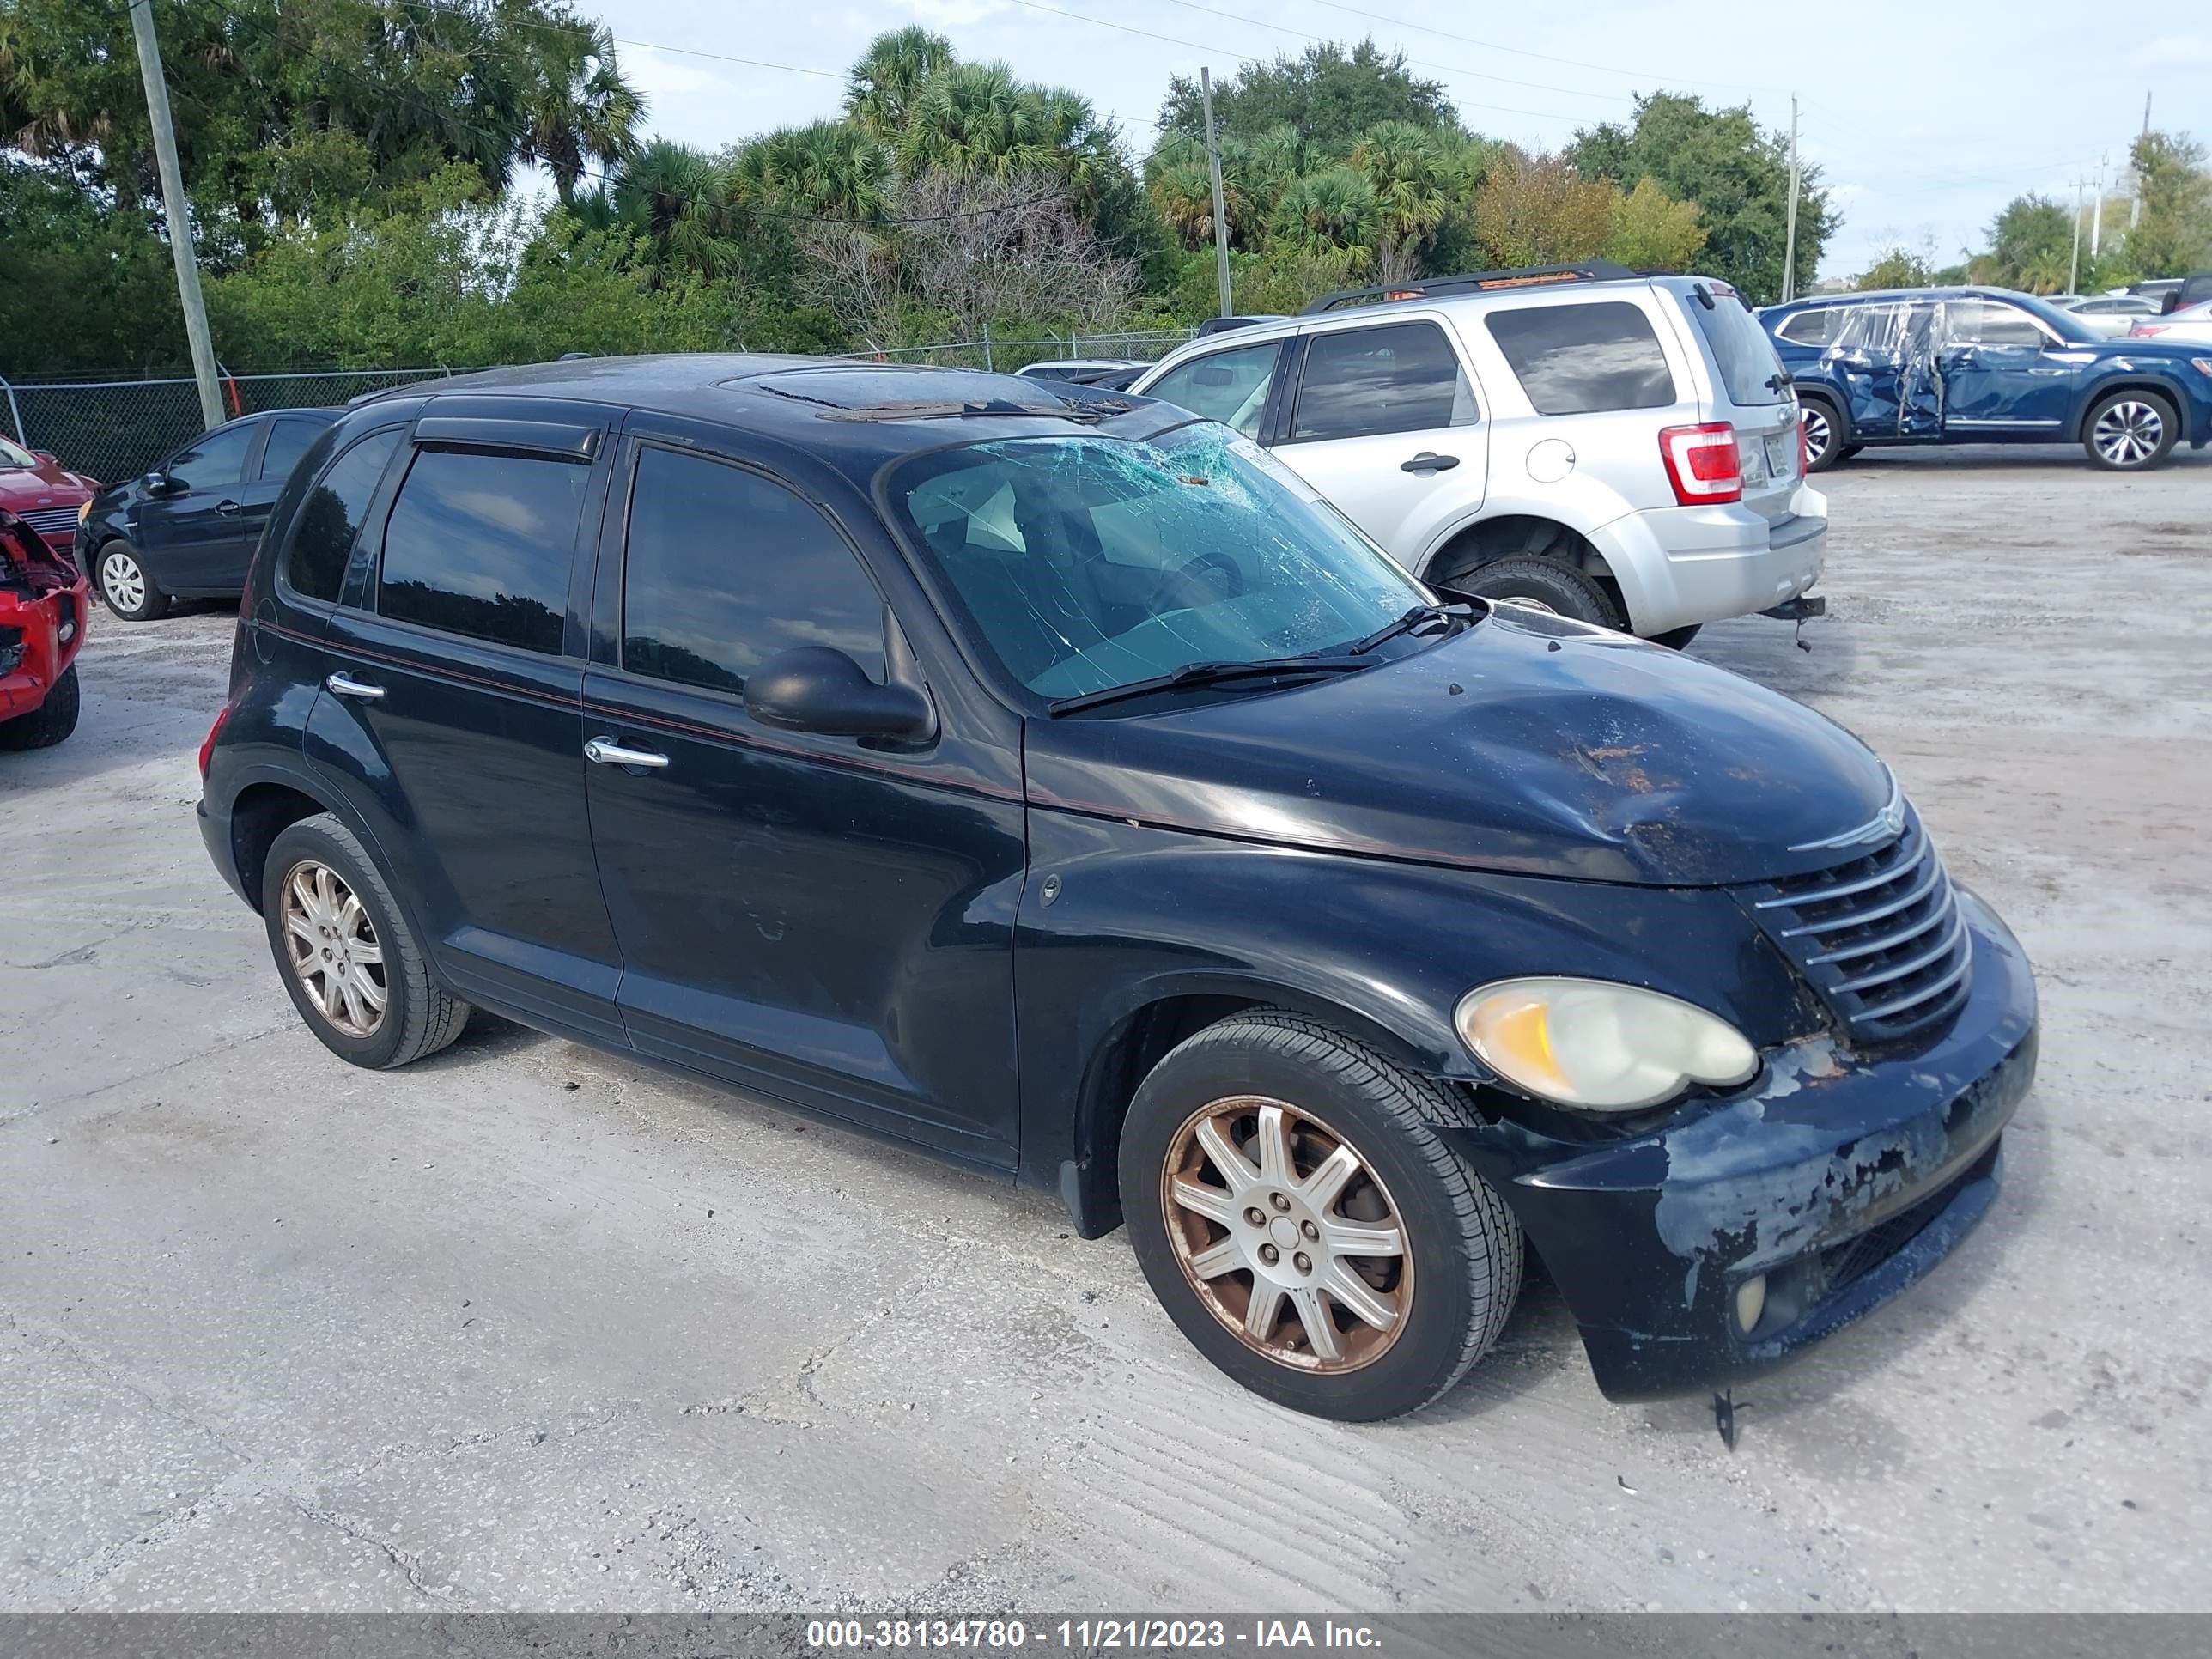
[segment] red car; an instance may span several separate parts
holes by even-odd
[[[100,489],[96,480],[62,468],[52,454],[27,450],[3,435],[0,435],[0,509],[20,517],[50,546],[68,556],[83,506]]]
[[[61,743],[76,728],[80,696],[75,659],[82,646],[89,594],[88,583],[66,553],[52,547],[15,513],[0,509],[0,750],[41,748]]]

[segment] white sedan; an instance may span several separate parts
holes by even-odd
[[[2212,301],[2203,301],[2156,318],[2142,319],[2127,331],[2130,337],[2148,338],[2172,343],[2212,343]]]

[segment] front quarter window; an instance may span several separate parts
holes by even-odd
[[[1258,447],[1218,424],[1200,422],[1145,444],[1095,435],[992,441],[915,458],[893,475],[889,492],[900,531],[945,577],[981,647],[1029,692],[1052,701],[1134,683],[1199,664],[1256,662],[1337,650],[1387,625],[1430,596],[1340,518],[1288,483]]]

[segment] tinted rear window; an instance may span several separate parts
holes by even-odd
[[[402,434],[394,427],[363,437],[341,456],[307,496],[301,507],[288,557],[286,578],[292,588],[302,596],[335,602],[341,591],[349,559],[364,515]]]
[[[297,419],[280,419],[273,422],[262,460],[260,476],[264,481],[283,482],[323,429],[323,423]]]
[[[1699,328],[1717,363],[1729,401],[1738,406],[1772,405],[1781,403],[1785,396],[1781,366],[1767,333],[1753,316],[1733,296],[1713,295],[1710,308],[1692,295],[1681,303]]]
[[[1538,413],[1549,416],[1668,406],[1677,401],[1673,377],[1649,320],[1637,305],[1619,301],[1530,307],[1492,313],[1485,322]]]
[[[475,638],[554,655],[562,650],[572,556],[589,468],[582,464],[532,456],[430,450],[418,453],[398,495],[386,526],[377,608],[380,615]]]
[[[1434,323],[1419,322],[1316,335],[1309,343],[1297,398],[1291,442],[1440,428],[1472,422],[1476,416],[1472,391],[1450,343]]]

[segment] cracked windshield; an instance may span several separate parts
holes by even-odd
[[[1008,440],[933,453],[904,467],[891,492],[910,532],[945,573],[981,637],[1008,672],[1036,695],[1057,700],[1143,681],[1196,665],[1267,661],[1342,648],[1382,628],[1430,597],[1261,450],[1225,427],[1205,422],[1146,444],[1093,436]]]

